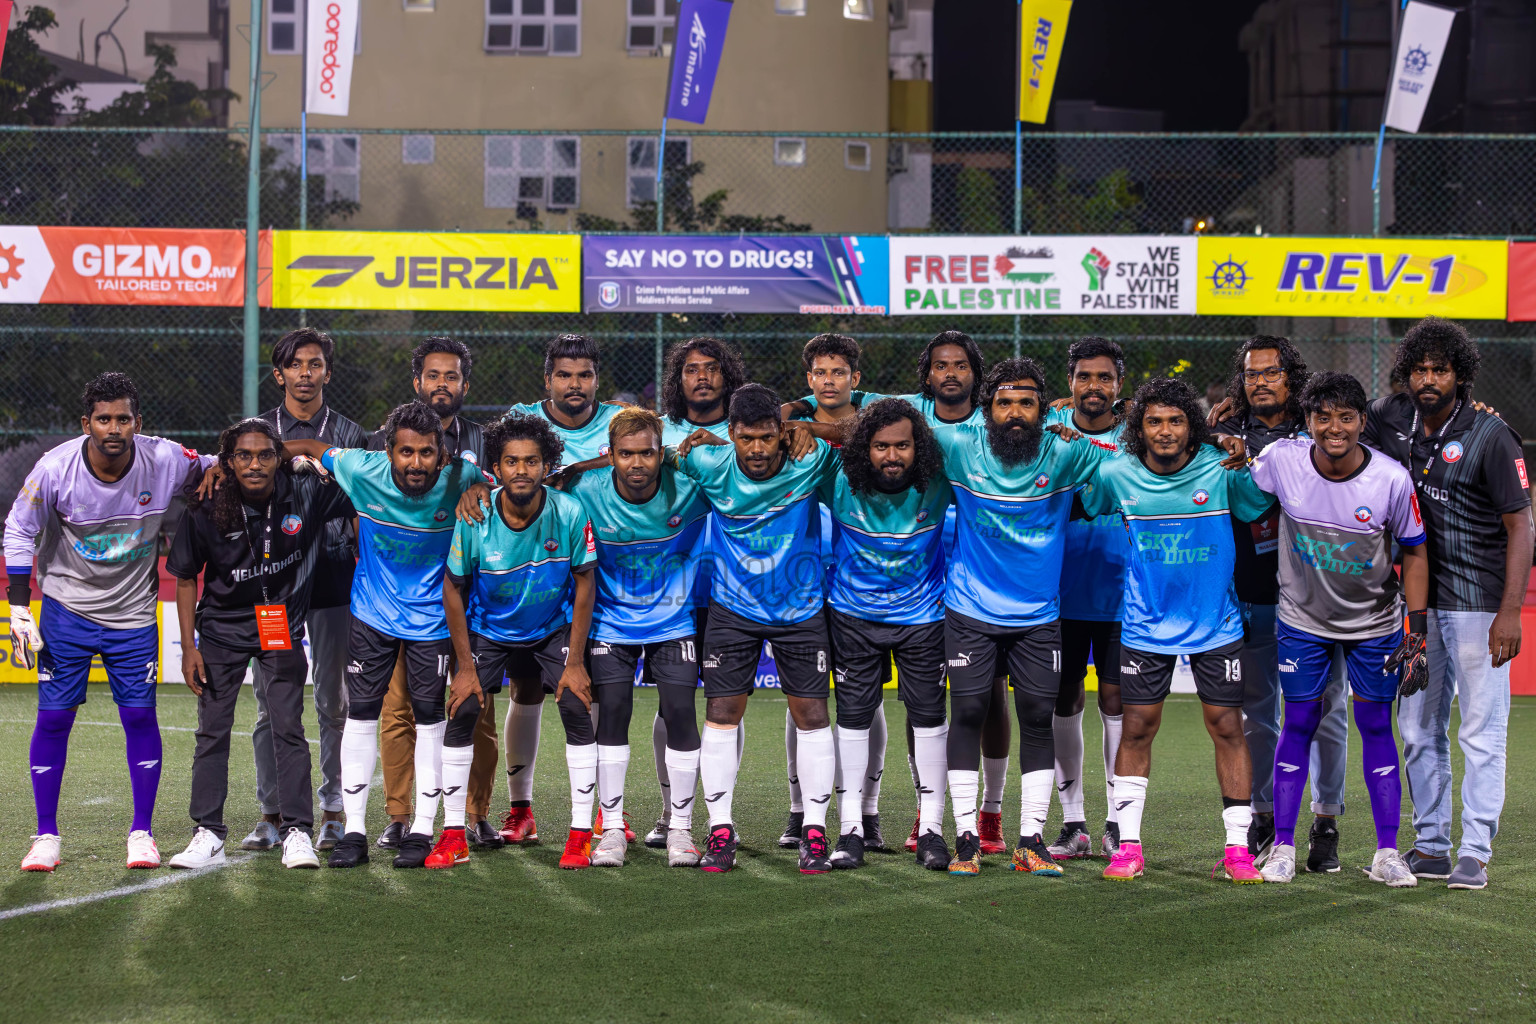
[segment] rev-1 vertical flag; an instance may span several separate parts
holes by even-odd
[[[1053,88],[1059,64],[1072,0],[1022,0],[1019,12],[1020,34],[1020,53],[1018,121],[1043,124],[1047,118]]]
[[[359,12],[359,0],[309,0],[308,9],[305,63],[306,85],[305,112],[325,115],[346,116],[349,111],[350,83],[355,57]]]
[[[698,124],[705,122],[714,82],[719,65],[732,5],[728,0],[682,0],[679,10],[667,106],[665,116]]]
[[[1390,82],[1385,119],[1386,126],[1410,133],[1418,133],[1436,76],[1445,54],[1448,37],[1455,18],[1456,11],[1432,4],[1412,0],[1406,4]]]

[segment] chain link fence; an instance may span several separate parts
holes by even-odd
[[[824,232],[1043,233],[1182,233],[1203,219],[1208,234],[1372,234],[1374,135],[1026,134],[1022,146],[1022,190],[1015,192],[1012,134],[669,133],[662,161],[665,230],[710,233]],[[737,344],[754,376],[787,396],[805,393],[798,351],[808,337],[829,329],[853,335],[864,345],[864,390],[914,391],[916,354],[935,332],[957,326],[976,336],[988,361],[1019,351],[1040,358],[1064,391],[1066,347],[1078,337],[1096,333],[1119,341],[1128,351],[1131,382],[1157,373],[1180,372],[1200,389],[1228,372],[1232,349],[1256,332],[1292,335],[1313,367],[1345,369],[1384,391],[1395,340],[1412,321],[1217,317],[846,317],[815,315],[500,314],[263,310],[262,350],[302,319],[335,335],[339,353],[329,396],[335,407],[371,427],[409,393],[409,350],[428,333],[458,336],[476,351],[469,405],[480,418],[541,394],[542,347],[553,334],[577,330],[603,346],[602,396],[653,394],[660,347],[702,333]],[[309,135],[307,195],[301,196],[298,131],[272,129],[262,136],[261,227],[423,230],[654,231],[657,136],[628,132],[527,133],[312,130]],[[76,431],[79,389],[95,372],[118,368],[135,376],[145,397],[146,429],[204,446],[239,412],[241,315],[237,309],[0,305],[0,438]],[[246,181],[245,140],[227,130],[85,130],[0,127],[0,224],[242,228]],[[1536,237],[1536,136],[1417,136],[1392,139],[1384,150],[1380,219],[1383,234]],[[1469,323],[1485,354],[1477,392],[1526,434],[1536,433],[1531,324]],[[276,405],[278,390],[265,381],[260,404]]]

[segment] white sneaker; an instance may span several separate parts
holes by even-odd
[[[1369,880],[1383,883],[1390,887],[1399,888],[1417,886],[1418,880],[1397,850],[1389,847],[1376,850],[1371,867],[1363,870]]]
[[[700,859],[700,854],[692,838],[690,830],[677,828],[668,830],[667,837],[668,865],[672,867],[692,867],[697,865]]]
[[[156,842],[148,830],[136,830],[129,833],[126,846],[127,850],[126,867],[132,869],[149,869],[158,868],[161,864],[161,859]],[[222,858],[222,843],[220,843],[220,855]],[[199,828],[199,832],[205,831]]]
[[[309,836],[296,827],[291,827],[282,844],[283,849],[282,862],[285,868],[293,869],[297,868],[318,869],[319,863]]]
[[[62,841],[58,835],[48,834],[33,835],[33,844],[28,854],[21,863],[21,871],[41,871],[52,872],[61,861],[60,850]]]
[[[1296,851],[1294,845],[1274,843],[1271,847],[1261,872],[1264,882],[1287,883],[1294,880],[1296,873]]]
[[[627,846],[627,839],[624,828],[620,827],[604,829],[600,842],[591,854],[591,866],[619,867],[624,865]]]
[[[186,849],[171,858],[169,862],[170,867],[184,869],[197,869],[226,863],[224,842],[208,829],[199,827]],[[130,839],[130,866],[141,866],[132,863],[132,839]],[[134,833],[134,835],[147,835],[147,833]]]

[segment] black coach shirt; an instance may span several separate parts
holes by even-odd
[[[246,505],[244,526],[223,534],[214,526],[212,501],[189,506],[176,532],[166,564],[167,572],[179,579],[194,579],[203,572],[205,582],[195,617],[199,636],[221,647],[237,650],[260,649],[254,607],[264,603],[286,605],[293,641],[301,640],[312,587],[319,567],[318,550],[325,541],[327,522],[353,513],[339,485],[314,476],[295,476],[281,470],[276,476],[273,496],[259,508]],[[262,577],[258,577],[270,509],[272,550]]]
[[[1275,507],[1261,520],[1251,523],[1240,522],[1234,516],[1231,521],[1236,546],[1234,574],[1235,590],[1240,601],[1262,605],[1277,605],[1279,596],[1278,576],[1280,521],[1280,509]],[[1276,440],[1305,436],[1303,424],[1287,417],[1274,427],[1268,427],[1250,412],[1241,417],[1233,417],[1220,421],[1215,432],[1243,438],[1247,457],[1249,461]]]
[[[327,524],[325,541],[318,554],[320,568],[316,571],[309,606],[315,610],[349,606],[357,555],[350,510]],[[261,418],[276,425],[281,439],[296,440],[318,440],[339,448],[363,448],[367,442],[367,434],[358,424],[325,405],[309,420],[301,420],[291,414],[284,404],[263,414]]]
[[[1503,419],[1477,410],[1462,400],[1440,430],[1426,436],[1412,396],[1401,392],[1371,403],[1361,441],[1389,455],[1409,469],[1426,529],[1430,573],[1429,607],[1441,610],[1497,612],[1504,590],[1507,536],[1501,517],[1531,505],[1520,437]]]

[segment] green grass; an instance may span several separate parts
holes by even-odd
[[[481,855],[452,872],[396,872],[381,858],[360,871],[285,872],[275,853],[256,855],[220,871],[98,902],[0,920],[0,1020],[92,1021],[293,1020],[876,1020],[1197,1021],[1533,1019],[1534,935],[1536,700],[1516,699],[1511,724],[1510,793],[1488,891],[1464,894],[1433,883],[1391,892],[1360,875],[1374,845],[1354,740],[1340,875],[1300,877],[1292,886],[1235,886],[1209,878],[1222,841],[1211,750],[1190,697],[1171,704],[1156,748],[1145,833],[1151,869],[1139,883],[1110,884],[1097,877],[1103,861],[1070,863],[1062,880],[1016,875],[992,857],[975,880],[919,870],[907,854],[872,855],[863,871],[800,877],[790,852],[775,847],[784,812],[782,700],[769,691],[753,697],[746,760],[735,804],[745,843],[738,870],[725,877],[666,867],[663,853],[634,846],[623,870],[558,871],[567,802],[558,720],[547,706],[535,796],[544,844]],[[54,875],[15,872],[34,824],[26,761],[36,689],[0,687],[1,911],[167,877],[121,867],[130,805],[121,731],[105,687],[94,686],[76,727],[63,797],[64,863]],[[195,702],[185,690],[165,688],[160,701],[166,764],[156,825],[164,857],[183,846]],[[882,810],[890,837],[904,836],[914,807],[901,757],[902,706],[886,702],[893,740]],[[227,819],[237,840],[256,816],[249,743],[236,737]],[[628,798],[634,822],[646,821],[659,801],[646,738],[635,743]],[[1089,816],[1102,813],[1102,785],[1089,770]],[[635,723],[649,723],[655,695],[639,690]],[[1099,764],[1097,730],[1090,713],[1087,764]],[[1004,821],[1016,822],[1017,780],[1009,782]],[[255,704],[243,697],[237,729],[249,731]]]

